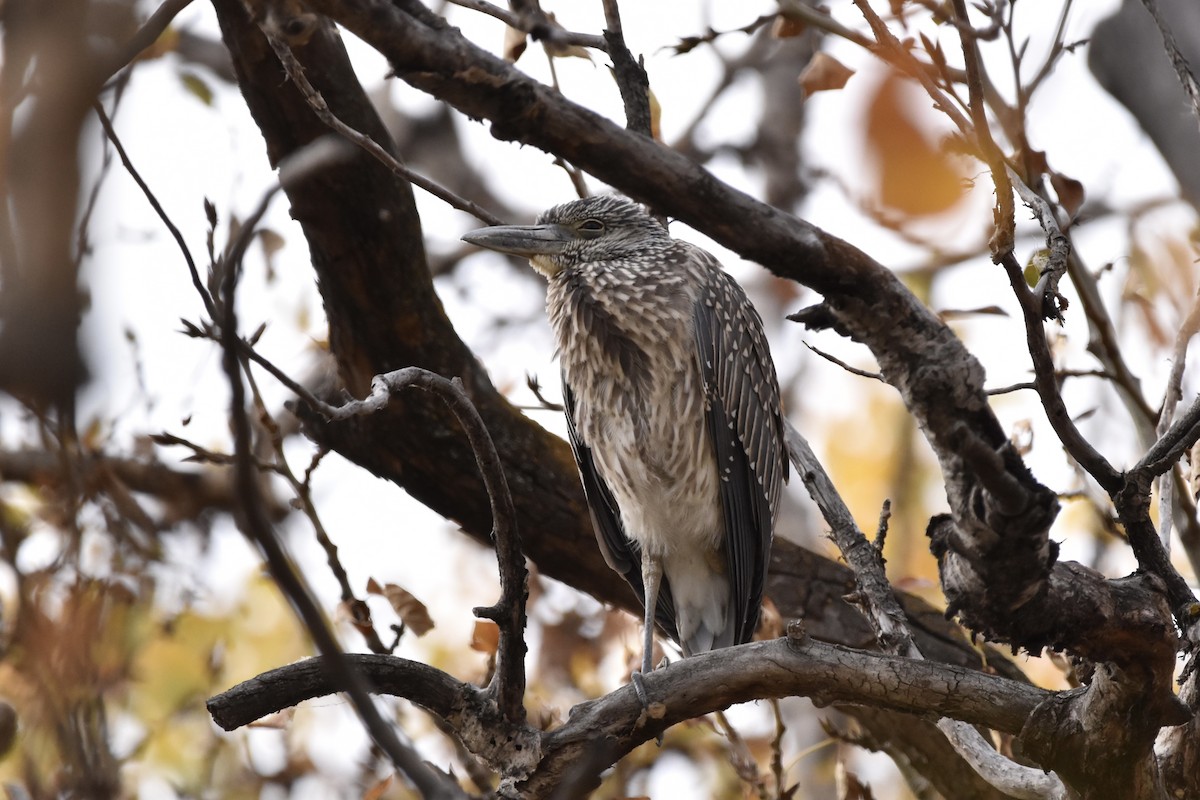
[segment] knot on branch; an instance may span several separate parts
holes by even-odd
[[[1044,767],[1060,773],[1069,783],[1152,788],[1158,782],[1152,747],[1159,729],[1185,723],[1191,715],[1167,685],[1166,690],[1141,669],[1124,670],[1111,664],[1097,665],[1089,685],[1050,696],[1038,705],[1030,715],[1018,738],[1022,750]],[[1158,796],[1136,792],[1128,796]]]
[[[856,340],[849,328],[840,321],[828,304],[822,303],[804,308],[785,317],[790,321],[804,325],[806,329],[813,331],[831,330],[848,339]]]

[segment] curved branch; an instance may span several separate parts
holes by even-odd
[[[346,657],[369,681],[377,693],[404,697],[449,722],[467,748],[490,763],[523,796],[540,796],[569,776],[571,769],[601,743],[605,754],[604,767],[676,723],[753,699],[806,695],[822,706],[833,703],[858,704],[896,711],[946,716],[1009,733],[1018,733],[1036,709],[1056,697],[1053,692],[965,668],[854,650],[813,640],[794,627],[787,638],[738,646],[677,661],[645,676],[648,692],[664,700],[662,717],[648,718],[632,684],[573,708],[566,724],[547,732],[505,722],[477,688],[430,667],[389,655],[351,655]],[[344,689],[319,657],[269,671],[208,700],[208,708],[219,725],[228,731],[266,715]]]
[[[488,693],[494,695],[507,721],[515,724],[525,718],[523,699],[526,684],[523,666],[526,647],[523,637],[526,621],[525,605],[528,574],[524,563],[511,495],[501,462],[487,427],[457,378],[450,380],[424,369],[411,367],[377,376],[373,381],[371,394],[362,401],[351,401],[336,407],[317,401],[317,411],[334,420],[343,420],[380,411],[387,406],[393,395],[409,387],[418,388],[436,394],[454,413],[468,438],[488,495],[493,522],[492,536],[497,554],[500,576],[501,596],[496,606],[474,609],[476,615],[496,623],[500,630],[495,670]]]

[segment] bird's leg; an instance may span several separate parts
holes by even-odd
[[[644,684],[643,676],[653,670],[652,664],[656,610],[662,575],[662,565],[659,559],[650,555],[643,546],[642,555],[642,574],[644,593],[644,609],[643,654],[641,671],[631,674],[631,681],[643,709],[638,721],[638,727],[644,724],[651,718],[660,718],[665,710],[661,703],[651,704]],[[655,738],[660,748],[663,742],[663,734],[661,730]]]
[[[657,603],[662,574],[662,566],[660,560],[649,554],[647,550],[643,548],[642,557],[642,576],[645,595],[642,673],[647,674],[653,669],[652,662],[654,638],[654,631]]]
[[[662,564],[643,547],[642,554],[642,574],[644,593],[644,609],[643,652],[641,671],[633,673],[631,677],[634,687],[643,708],[649,709],[649,701],[642,677],[653,669],[652,662],[654,635],[655,614],[662,573]]]

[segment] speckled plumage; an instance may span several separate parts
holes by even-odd
[[[548,279],[547,310],[558,341],[570,434],[600,544],[608,563],[625,576],[643,600],[654,596],[655,569],[662,569],[655,614],[656,622],[690,654],[749,641],[757,623],[775,518],[787,466],[776,378],[760,319],[739,286],[706,251],[675,239],[637,204],[623,198],[604,196],[566,203],[541,214],[535,227],[483,229],[464,238],[494,249],[525,254]],[[522,248],[512,243],[536,233],[537,241]]]

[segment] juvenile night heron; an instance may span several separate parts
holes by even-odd
[[[467,242],[500,252],[524,256],[548,279],[547,310],[559,345],[568,431],[601,549],[608,564],[630,583],[645,607],[642,672],[650,672],[654,623],[681,645],[685,656],[749,641],[756,627],[781,489],[787,467],[777,379],[760,318],[741,289],[710,253],[671,237],[664,227],[634,202],[611,195],[565,203],[541,214],[536,225],[486,227],[463,236]]]

